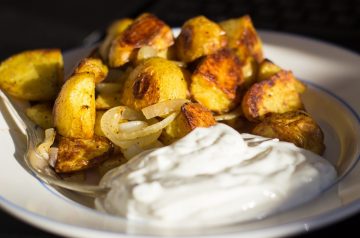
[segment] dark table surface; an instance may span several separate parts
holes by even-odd
[[[356,52],[360,52],[360,0],[332,0],[328,1],[322,0],[298,0],[294,1],[278,0],[269,1],[263,0],[241,1],[232,0],[184,1],[149,0],[113,1],[102,1],[96,2],[83,0],[78,1],[12,1],[5,0],[0,2],[0,61],[13,54],[23,50],[39,48],[59,48],[66,50],[77,47],[92,41],[105,29],[107,25],[115,19],[125,17],[135,17],[143,12],[152,12],[172,26],[181,26],[186,19],[200,14],[205,15],[211,19],[217,21],[246,14],[250,14],[257,29],[265,29],[299,34],[333,43]],[[0,237],[57,237],[54,235],[43,231],[26,224],[0,210]],[[311,237],[328,236],[335,233],[344,234],[356,234],[360,221],[360,213],[347,219],[317,230],[303,234],[298,237]],[[2,182],[2,186],[7,186]]]

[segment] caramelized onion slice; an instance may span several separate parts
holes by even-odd
[[[146,119],[154,118],[154,117],[167,115],[167,114],[178,111],[180,110],[182,105],[190,101],[186,99],[171,99],[173,100],[168,100],[151,105],[142,109],[142,111]]]

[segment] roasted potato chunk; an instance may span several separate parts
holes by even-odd
[[[196,103],[185,103],[181,108],[179,115],[175,119],[175,120],[168,125],[163,132],[161,136],[162,143],[169,144],[176,140],[181,138],[197,127],[209,127],[216,124],[216,122],[211,112],[205,107],[200,104]]]
[[[59,137],[58,150],[58,154],[57,159],[55,165],[55,171],[59,173],[66,173],[73,172],[90,168],[95,166],[106,159],[107,155],[111,148],[111,144],[107,138],[95,135],[92,139],[84,139],[63,137],[61,136]]]
[[[95,135],[101,136],[105,136],[105,135],[102,130],[101,127],[101,119],[104,114],[106,111],[97,110],[96,113],[95,123],[94,130]]]
[[[103,60],[107,61],[108,57],[109,51],[111,44],[115,37],[119,35],[133,23],[133,20],[128,18],[123,18],[125,19],[120,19],[115,21],[108,27],[106,37],[101,44],[99,48],[99,53]]]
[[[181,29],[181,33],[176,40],[175,44],[177,56],[181,61],[188,62],[194,61],[196,59],[206,55],[211,54],[217,51],[225,46],[227,42],[225,33],[217,23],[211,21],[203,16],[199,16],[189,20],[185,22]]]
[[[94,77],[95,83],[98,83],[102,81],[107,77],[108,73],[108,67],[102,63],[103,62],[99,59],[93,58],[86,58],[82,60],[75,70],[74,74],[83,73],[93,73],[95,78]]]
[[[60,88],[61,83],[63,79],[63,61],[61,51],[58,49],[44,49],[38,50],[26,51],[15,55],[2,62],[0,66],[0,87],[11,95],[20,99],[38,101],[44,101],[53,100],[56,96]]]
[[[174,43],[172,32],[170,27],[153,15],[149,14],[141,14],[134,22],[112,41],[109,53],[109,65],[112,67],[119,67],[123,65],[128,62],[134,53],[136,53],[136,50],[144,46],[150,46],[156,50],[162,50],[167,48]]]
[[[120,106],[121,104],[121,99],[120,94],[117,94],[114,93],[110,94],[98,94],[95,101],[95,105],[97,110],[106,110],[116,106]]]
[[[282,70],[281,68],[269,60],[267,59],[265,59],[260,63],[257,77],[257,81],[262,81],[268,78],[269,78]]]
[[[186,80],[183,72],[175,63],[161,58],[151,58],[146,60],[145,60],[132,71],[125,83],[123,93],[121,99],[122,103],[125,105],[138,110],[156,103],[171,99],[185,99],[188,93]]]
[[[26,114],[35,124],[39,126],[43,129],[47,129],[53,127],[52,118],[52,105],[49,103],[40,103],[32,106],[26,109]]]
[[[311,151],[315,153],[320,155],[324,153],[325,148],[324,141],[324,137],[323,133],[321,129],[313,119],[307,114],[301,111],[294,111],[281,114],[273,114],[266,118],[259,124],[253,129],[252,133],[258,135],[265,137],[273,138],[277,138],[282,141],[285,141],[293,143],[297,146]]]
[[[195,100],[211,110],[219,113],[231,110],[235,105],[237,97],[237,90],[238,86],[244,84],[243,76],[241,68],[241,64],[237,56],[229,49],[223,49],[213,54],[206,56],[199,64],[192,75],[190,88],[191,94]]]
[[[253,57],[257,62],[261,62],[263,59],[262,43],[252,23],[250,16],[246,15],[236,19],[231,19],[218,23],[226,33],[228,40],[228,46],[236,51],[241,60],[245,60],[249,57]]]
[[[80,73],[72,76],[65,82],[55,102],[53,111],[54,125],[59,134],[66,137],[76,138],[91,139],[94,133],[95,115],[95,85],[94,74],[90,73]]]
[[[304,108],[300,96],[300,94],[304,92],[306,88],[304,84],[297,80],[290,71],[280,71],[280,72],[267,79],[252,85],[245,94],[242,100],[242,109],[246,118],[250,121],[262,121],[266,115],[272,113],[283,113]]]

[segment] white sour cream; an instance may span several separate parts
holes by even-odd
[[[103,178],[100,184],[111,189],[106,196],[96,199],[95,204],[97,209],[113,214],[125,217],[131,220],[144,221],[164,226],[170,225],[183,226],[222,224],[262,218],[271,214],[291,208],[310,200],[318,195],[336,180],[336,171],[330,163],[318,155],[289,143],[247,134],[240,134],[230,127],[223,124],[218,124],[210,128],[198,128],[175,143],[165,147],[144,152],[133,158],[129,163],[109,171]]]

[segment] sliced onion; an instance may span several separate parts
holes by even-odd
[[[148,124],[148,123],[144,121],[128,121],[130,122],[125,122],[120,124],[119,126],[119,130],[123,132],[129,132],[139,130],[144,128],[149,125]]]
[[[182,105],[188,102],[190,102],[186,99],[171,99],[173,100],[168,100],[154,104],[150,106],[143,108],[142,111],[146,119],[154,118],[154,117],[167,115],[168,114],[180,110]]]
[[[242,113],[241,108],[238,108],[231,112],[225,114],[214,116],[215,120],[218,121],[222,121],[231,120],[236,118],[242,115]]]
[[[130,147],[126,149],[122,149],[122,152],[124,156],[127,160],[131,160],[130,159],[138,154],[139,154],[145,150],[143,149],[139,146],[135,144]]]
[[[116,140],[112,142],[123,149],[126,149],[136,144],[137,145],[142,148],[146,148],[154,143],[160,137],[162,130],[160,130],[152,134],[146,136],[131,140]]]
[[[45,137],[43,143],[37,146],[36,151],[41,157],[47,160],[49,160],[49,150],[55,139],[56,133],[54,128],[50,128],[45,130]]]
[[[126,132],[119,130],[119,118],[120,118],[119,114],[113,113],[111,117],[106,114],[113,109],[108,110],[103,116],[101,120],[101,128],[107,138],[108,138],[116,144],[115,141],[131,140],[150,135],[155,133],[161,130],[173,121],[177,115],[177,113],[173,113],[161,121],[136,131]]]
[[[116,93],[121,91],[122,85],[123,84],[117,83],[99,83],[97,84],[96,85],[96,91],[100,93],[101,94],[111,94]]]
[[[56,147],[51,147],[49,150],[49,162],[50,166],[55,167],[56,161],[57,161],[58,153],[58,148]]]

